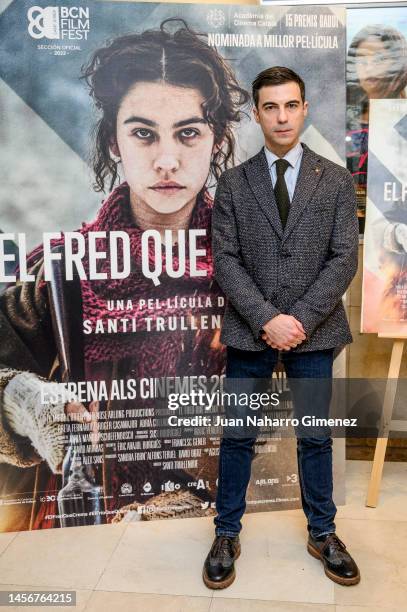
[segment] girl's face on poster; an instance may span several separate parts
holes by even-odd
[[[381,97],[384,79],[387,80],[393,76],[394,64],[390,53],[383,42],[374,37],[370,37],[359,44],[356,53],[356,73],[361,86],[369,98]]]
[[[132,203],[136,204],[141,200],[159,213],[174,213],[195,199],[207,180],[214,147],[214,135],[204,118],[202,110],[203,96],[197,89],[179,87],[162,83],[139,82],[132,86],[123,98],[118,111],[116,125],[116,141],[111,148],[112,152],[121,158],[124,176],[129,185]]]

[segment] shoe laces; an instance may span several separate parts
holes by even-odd
[[[348,555],[345,545],[336,534],[331,534],[326,540],[323,545],[321,552],[323,555],[328,545],[331,553],[330,561],[335,564],[339,564],[345,559],[347,559]]]
[[[222,561],[229,561],[233,556],[233,546],[231,538],[227,536],[219,536],[215,542],[212,549],[212,556],[218,558]]]

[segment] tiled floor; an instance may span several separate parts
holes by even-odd
[[[236,563],[237,579],[227,590],[212,592],[203,585],[201,578],[202,563],[213,538],[212,519],[188,519],[164,522],[142,522],[83,528],[0,534],[0,590],[68,589],[77,590],[77,611],[96,612],[114,611],[175,612],[261,612],[268,610],[287,612],[366,612],[407,610],[407,463],[386,463],[380,502],[378,509],[365,508],[364,503],[370,472],[370,462],[347,462],[347,504],[339,509],[337,517],[337,530],[359,563],[362,575],[361,583],[353,587],[338,587],[325,577],[320,562],[307,555],[305,545],[305,524],[301,511],[293,511],[252,514],[245,517],[242,535],[242,555]]]

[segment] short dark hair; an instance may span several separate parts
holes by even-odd
[[[252,84],[252,94],[254,103],[257,109],[259,98],[259,91],[262,87],[280,85],[289,82],[295,82],[299,85],[302,102],[305,102],[305,86],[304,82],[300,76],[292,70],[286,67],[274,66],[264,70],[257,75]]]

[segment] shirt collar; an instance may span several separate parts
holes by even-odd
[[[284,155],[283,159],[286,159],[289,163],[291,167],[295,168],[298,163],[302,157],[303,151],[302,143],[298,142],[297,144]],[[274,164],[276,160],[281,159],[272,152],[265,146],[264,147],[265,153],[267,160],[269,168]]]

